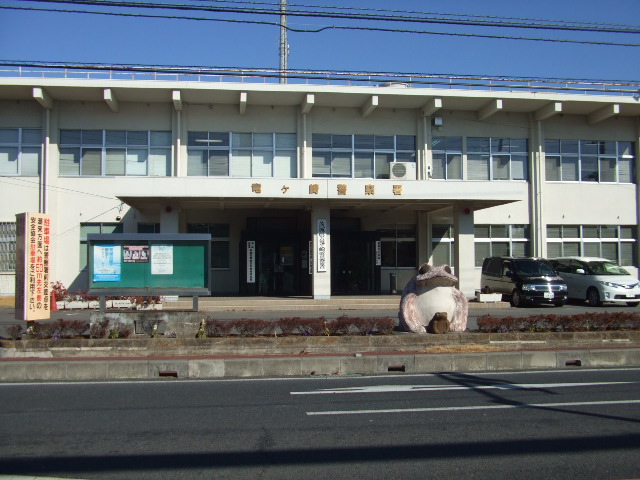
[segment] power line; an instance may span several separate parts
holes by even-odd
[[[286,12],[288,16],[319,18],[396,22],[429,23],[448,25],[481,26],[487,27],[537,29],[586,32],[613,33],[640,34],[640,27],[636,26],[601,25],[597,24],[567,24],[559,25],[555,24],[531,23],[531,19],[516,22],[511,20],[475,20],[424,16],[420,17],[404,15],[400,16],[375,14],[330,12],[325,12],[318,10],[297,10],[291,9]],[[127,1],[126,2],[109,0],[33,0],[42,3],[64,3],[68,4],[150,9],[189,10],[210,12],[255,15],[280,15],[279,9],[275,6],[268,8],[246,7],[196,6],[184,4],[154,3]]]
[[[35,11],[51,13],[62,13],[83,14],[124,17],[160,19],[197,21],[207,21],[229,23],[256,24],[286,28],[289,31],[297,33],[319,33],[329,30],[352,30],[429,35],[434,35],[481,38],[507,40],[517,40],[590,45],[625,47],[640,47],[638,43],[607,42],[603,41],[561,39],[499,35],[430,31],[373,27],[341,26],[324,26],[312,29],[301,29],[282,25],[276,21],[241,20],[237,19],[224,19],[167,15],[160,15],[91,11],[83,10],[51,9],[32,7],[0,6],[1,9]]]
[[[366,8],[338,6],[316,5],[289,3],[289,7],[303,7],[325,9],[345,10],[359,12],[378,12],[390,14],[397,13],[408,14],[431,15],[439,15],[445,17],[476,18],[481,19],[504,20],[516,20],[528,23],[535,22],[545,22],[553,24],[586,25],[629,27],[639,28],[637,25],[623,24],[617,24],[598,22],[578,22],[566,20],[556,20],[535,18],[523,17],[499,16],[464,14],[458,14],[438,12],[432,12],[405,10]],[[259,5],[273,5],[273,3],[267,2],[227,0],[186,0],[193,2],[198,2]]]

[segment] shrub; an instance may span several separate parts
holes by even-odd
[[[12,340],[16,340],[20,338],[22,334],[22,325],[16,324],[12,325],[11,325],[6,328],[7,333]]]
[[[356,323],[354,319],[346,315],[343,315],[327,323],[327,328],[331,335],[348,335],[354,332],[353,331],[358,329],[355,323]]]
[[[90,338],[105,338],[107,335],[109,324],[109,320],[104,320],[91,324],[89,330],[90,334]]]
[[[119,322],[115,322],[109,330],[108,338],[112,339],[121,338],[125,339],[130,337],[132,330],[130,326]]]
[[[304,336],[319,336],[325,334],[326,322],[325,317],[314,318],[300,319],[300,323],[299,323],[297,328],[300,334]]]
[[[241,336],[251,336],[255,337],[267,330],[267,328],[271,329],[271,323],[265,320],[255,319],[248,319],[244,319],[236,320],[228,323],[233,323],[233,328],[235,328]]]
[[[291,335],[298,330],[298,328],[301,323],[301,317],[283,317],[275,322],[276,327],[278,328],[283,336],[287,336]]]
[[[63,338],[76,338],[82,336],[89,326],[83,320],[71,320],[59,319],[50,325],[51,330],[50,337]]]
[[[526,317],[508,317],[499,318],[486,315],[479,317],[477,321],[479,330],[485,333],[530,332],[576,332],[618,330],[640,330],[640,314],[625,312],[603,312],[601,313],[585,313],[573,315],[561,316],[554,314],[545,315],[543,314]]]
[[[217,336],[225,337],[229,336],[230,333],[233,328],[232,322],[226,321],[220,321],[213,319],[207,319],[205,322],[205,335],[208,337],[219,337]]]

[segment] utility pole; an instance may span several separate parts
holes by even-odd
[[[287,40],[287,30],[286,25],[287,21],[286,8],[286,0],[280,0],[280,22],[281,26],[280,31],[280,44],[279,48],[280,56],[280,83],[284,84],[287,83],[286,74],[287,66],[287,62],[288,52],[289,48]]]

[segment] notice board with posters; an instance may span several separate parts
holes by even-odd
[[[98,296],[146,296],[179,295],[191,296],[210,295],[210,254],[211,236],[207,234],[88,234],[87,239],[87,251],[89,277],[88,294]]]

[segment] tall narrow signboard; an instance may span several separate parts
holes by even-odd
[[[51,220],[49,214],[29,213],[16,214],[16,259],[15,312],[16,318],[27,321],[46,320],[50,318],[51,290],[49,276],[51,252]]]

